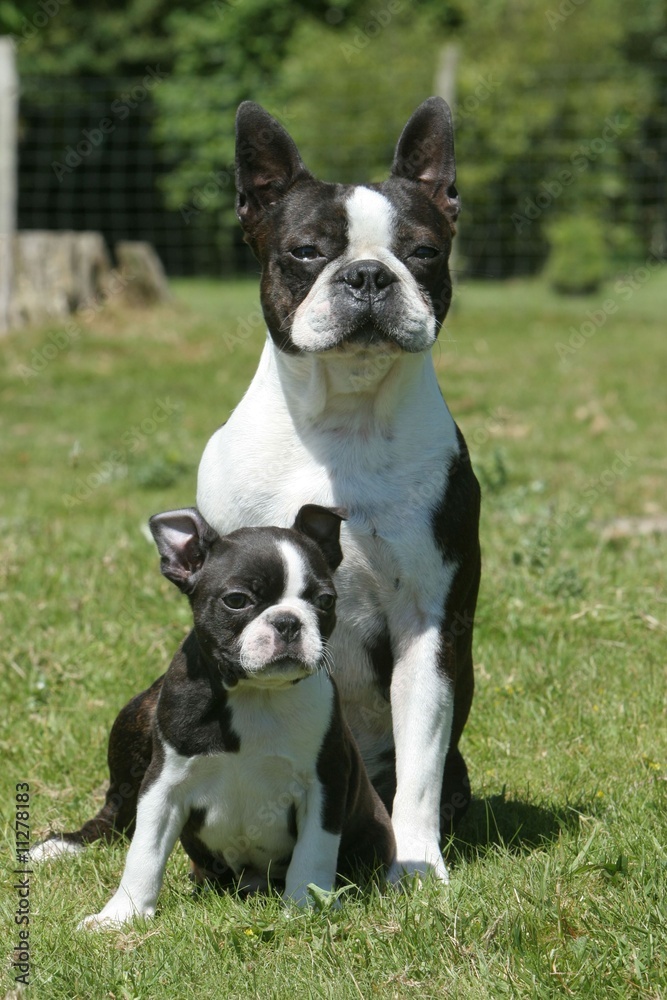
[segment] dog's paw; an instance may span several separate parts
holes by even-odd
[[[34,845],[29,852],[30,861],[36,864],[48,860],[69,855],[81,854],[84,850],[83,845],[72,842],[59,837],[51,837]]]
[[[105,917],[100,913],[87,916],[77,924],[77,931],[97,931],[117,929],[121,927],[127,922],[119,918]]]
[[[285,904],[304,909],[310,908],[321,911],[340,908],[340,896],[350,887],[343,887],[335,890],[333,884],[327,883],[329,888],[323,888],[314,882],[304,882],[284,891],[282,899]]]
[[[288,910],[292,908],[306,909],[315,906],[314,901],[309,891],[308,886],[304,885],[285,891],[282,895],[282,899]]]
[[[342,909],[342,902],[341,898],[344,894],[349,892],[352,887],[348,884],[337,889],[332,888],[328,890],[322,889],[313,883],[309,883],[308,888],[310,905],[319,912],[336,911]]]
[[[406,861],[402,862],[394,862],[388,873],[387,882],[400,891],[404,891],[421,888],[425,879],[433,878],[440,884],[444,886],[449,885],[449,875],[445,863],[430,865],[425,862]]]
[[[117,930],[122,928],[139,918],[148,919],[153,918],[155,910],[147,909],[141,912],[131,907],[117,907],[111,908],[107,906],[100,913],[87,916],[77,924],[77,930],[94,931]]]
[[[424,878],[431,877],[445,885],[449,884],[449,875],[437,841],[432,842],[413,837],[405,837],[400,839],[397,835],[397,849],[396,858],[388,872],[388,882],[400,888],[406,888],[414,885],[419,886]]]

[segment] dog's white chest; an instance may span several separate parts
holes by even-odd
[[[302,805],[312,774],[299,768],[290,759],[258,754],[241,753],[237,760],[225,755],[198,758],[191,767],[192,786],[191,809],[204,811],[205,817],[198,834],[199,839],[214,853],[221,856],[237,875],[247,869],[265,876],[269,870],[277,877],[284,875],[295,841],[293,829],[295,811]]]
[[[403,376],[389,377],[376,394],[332,392],[343,379],[338,361],[308,358],[313,372],[281,371],[276,350],[268,343],[248,392],[227,421],[209,440],[199,467],[197,502],[204,518],[221,534],[252,525],[290,525],[302,504],[340,505],[348,511],[345,536],[384,538],[404,564],[412,548],[412,535],[420,532],[445,491],[448,459],[459,450],[455,425],[441,396],[430,360],[422,357],[402,359]],[[344,374],[350,384],[373,376],[373,362],[365,361]],[[382,374],[382,366],[376,359],[377,370]]]
[[[163,779],[173,785],[176,779],[187,815],[200,813],[204,816],[196,836],[213,852],[220,855],[237,874],[246,869],[264,878],[269,872],[278,877],[284,875],[295,843],[295,827],[302,815],[307,795],[317,778],[317,760],[331,717],[333,692],[330,681],[322,675],[315,675],[292,687],[276,691],[235,691],[232,698],[232,726],[241,741],[238,752],[183,758],[167,747],[168,759]]]

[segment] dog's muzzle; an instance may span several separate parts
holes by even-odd
[[[342,269],[334,279],[343,282],[354,297],[361,301],[367,301],[371,303],[383,293],[385,289],[398,280],[395,274],[378,260],[369,259],[356,261]]]
[[[367,347],[386,344],[390,339],[388,317],[395,311],[397,290],[399,286],[399,279],[393,271],[377,259],[362,260],[343,266],[333,278],[332,284],[335,289],[335,310],[342,334],[341,344]]]

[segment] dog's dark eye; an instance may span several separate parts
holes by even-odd
[[[232,592],[225,595],[222,599],[224,604],[229,608],[233,610],[240,610],[246,607],[251,603],[248,597],[244,594],[240,592]]]
[[[311,261],[319,257],[320,255],[316,247],[311,245],[307,245],[294,248],[290,252],[293,256],[299,260],[306,261]]]
[[[416,248],[412,255],[420,259],[431,259],[438,256],[439,251],[433,247],[424,245]]]
[[[333,609],[335,602],[335,598],[333,594],[324,593],[315,598],[314,603],[321,610],[326,612]]]

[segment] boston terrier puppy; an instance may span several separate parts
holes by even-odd
[[[100,912],[81,921],[84,927],[121,926],[136,916],[153,916],[167,860],[178,838],[192,861],[195,878],[254,892],[273,884],[284,886],[284,898],[301,905],[309,901],[309,884],[330,892],[338,874],[350,875],[360,866],[390,865],[396,849],[389,816],[370,782],[343,716],[330,670],[328,642],[335,623],[336,592],[331,575],[340,562],[340,512],[308,504],[300,508],[292,528],[242,528],[220,538],[194,507],[156,515],[149,520],[165,576],[189,597],[195,626],[180,646],[166,674],[122,710],[112,730],[109,744],[110,786],[102,811],[75,833],[55,836],[32,849],[35,860],[82,848],[84,843],[125,830],[133,835],[119,889]]]

